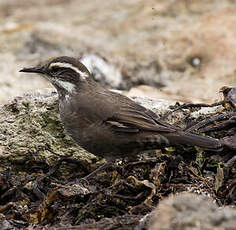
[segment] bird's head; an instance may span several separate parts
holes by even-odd
[[[59,92],[63,92],[67,94],[69,93],[69,94],[73,92],[76,86],[82,81],[83,81],[87,80],[91,78],[91,76],[88,70],[78,59],[70,57],[64,56],[60,56],[62,57],[57,57],[52,59],[48,61],[44,64],[34,67],[30,68],[24,68],[20,70],[20,72],[35,73],[42,75],[48,79],[55,87]]]

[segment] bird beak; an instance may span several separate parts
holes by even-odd
[[[44,73],[44,71],[43,71],[41,66],[35,66],[37,67],[28,68],[24,68],[19,71],[20,72],[37,73],[45,74]]]

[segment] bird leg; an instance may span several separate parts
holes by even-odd
[[[92,172],[86,176],[82,178],[81,179],[81,180],[85,180],[86,181],[92,177],[93,176],[97,174],[98,172],[103,170],[109,167],[114,163],[110,161],[108,162],[107,162],[100,166]]]

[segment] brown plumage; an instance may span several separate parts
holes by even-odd
[[[218,150],[222,147],[220,141],[209,137],[205,137],[185,132],[178,128],[166,123],[158,121],[157,115],[153,112],[136,103],[127,97],[117,93],[107,90],[94,81],[86,67],[75,58],[67,57],[58,57],[39,67],[22,69],[21,72],[34,72],[44,74],[57,90],[59,95],[59,108],[61,118],[66,130],[77,143],[84,148],[95,155],[103,157],[110,161],[122,157],[132,157],[145,150],[157,149],[163,146],[169,146],[183,144],[194,145],[211,150]]]

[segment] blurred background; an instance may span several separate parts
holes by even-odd
[[[40,88],[51,87],[49,83],[42,78],[34,75],[25,74],[17,72],[22,68],[34,66],[51,57],[65,55],[80,57],[93,73],[96,79],[100,81],[104,86],[123,90],[129,95],[145,96],[187,102],[214,102],[220,99],[219,90],[223,85],[236,86],[236,0],[112,0],[108,1],[96,0],[0,0],[0,103],[4,103],[11,98]]]

